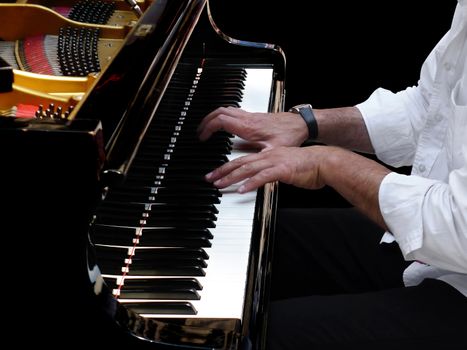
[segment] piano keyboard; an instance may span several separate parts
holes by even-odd
[[[195,130],[200,119],[218,105],[233,105],[252,111],[268,111],[273,69],[236,69],[235,75],[222,69],[208,66],[197,70],[190,86],[180,83],[176,73],[165,95],[184,96],[181,103],[166,97],[161,103],[165,108],[154,119],[135,159],[126,181],[120,188],[111,189],[97,212],[90,238],[95,242],[97,259],[103,276],[121,303],[146,318],[225,318],[242,319],[252,229],[256,198],[256,191],[241,195],[236,192],[238,184],[219,191],[203,180],[204,174],[223,163],[253,151],[246,148],[243,140],[234,137],[230,151],[226,148],[229,142],[223,132],[204,143],[197,141]],[[173,125],[163,120],[162,113],[171,117]],[[217,94],[224,96],[224,100],[213,101]],[[206,88],[212,97],[206,99]],[[237,77],[246,73],[241,82]],[[195,123],[187,119],[198,118]],[[157,130],[158,134],[153,137],[152,132]],[[210,79],[204,84],[205,75]],[[169,132],[165,136],[160,130]]]

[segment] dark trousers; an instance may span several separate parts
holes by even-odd
[[[269,312],[267,350],[288,349],[292,350],[309,349],[389,349],[393,350],[416,349],[467,349],[467,298],[451,286],[439,280],[427,279],[418,286],[404,287],[402,279],[403,270],[410,263],[404,260],[397,244],[379,244],[383,230],[352,208],[314,209],[283,209],[279,211],[276,232],[277,237],[272,272],[272,302]]]

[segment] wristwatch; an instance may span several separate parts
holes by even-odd
[[[302,104],[294,106],[293,107],[289,109],[289,112],[300,114],[301,116],[304,120],[308,128],[309,135],[308,140],[314,140],[317,138],[318,134],[318,125],[312,109],[312,106],[309,104]]]

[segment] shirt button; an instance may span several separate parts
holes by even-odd
[[[445,62],[443,65],[446,71],[450,71],[452,69],[452,65],[448,62]]]
[[[420,164],[418,167],[418,169],[420,172],[421,173],[425,172],[426,168],[423,164]]]

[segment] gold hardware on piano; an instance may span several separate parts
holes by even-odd
[[[24,105],[47,106],[54,103],[64,109],[76,106],[84,94],[91,89],[98,73],[106,67],[117,53],[128,33],[137,22],[137,17],[124,1],[101,1],[81,0],[79,1],[19,1],[13,4],[0,4],[0,56],[13,70],[13,80],[9,91],[0,95],[0,115],[15,115],[19,105],[19,117],[34,117],[30,108],[25,108]],[[96,36],[97,57],[91,57],[89,43],[85,40],[90,33]],[[140,0],[137,5],[143,9],[147,9],[148,3]],[[90,63],[93,58],[96,62],[93,68]],[[85,69],[81,69],[73,65],[83,65]],[[82,52],[78,57],[75,52]]]

